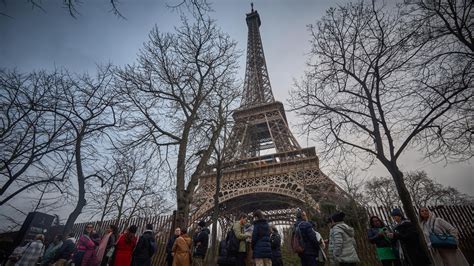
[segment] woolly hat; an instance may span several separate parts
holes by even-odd
[[[335,213],[331,216],[331,220],[334,222],[340,222],[344,220],[345,214],[346,213],[341,212],[337,212]]]
[[[203,220],[201,220],[198,224],[198,226],[203,227],[207,226],[206,225],[206,222]]]
[[[391,216],[397,216],[404,217],[401,210],[397,208],[393,209],[391,212]]]
[[[302,219],[302,216],[303,212],[299,207],[296,211],[296,218],[298,219]]]

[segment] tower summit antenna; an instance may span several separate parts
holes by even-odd
[[[253,2],[251,2],[251,12],[255,12],[254,11],[253,5],[254,6]]]

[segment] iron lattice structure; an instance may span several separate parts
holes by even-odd
[[[341,197],[343,191],[319,169],[319,160],[313,147],[302,149],[289,129],[283,103],[274,100],[267,69],[259,29],[261,22],[259,15],[252,7],[251,13],[247,14],[248,38],[246,71],[242,102],[239,108],[235,110],[233,116],[235,123],[224,152],[224,162],[221,168],[221,181],[219,199],[220,216],[229,217],[239,212],[249,213],[257,209],[265,210],[269,221],[278,224],[284,224],[293,219],[289,214],[296,207],[318,209],[318,202],[325,200],[332,201]],[[193,214],[192,221],[209,216],[212,212],[214,205],[214,196],[216,189],[216,180],[217,168],[211,166],[200,178],[194,198],[192,209]]]

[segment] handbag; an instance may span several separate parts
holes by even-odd
[[[436,218],[432,226],[431,232],[429,233],[429,237],[431,244],[432,248],[443,248],[456,249],[458,245],[456,238],[452,235],[448,233],[446,233],[438,234],[434,232],[434,225],[436,221]]]
[[[115,246],[111,246],[113,247],[110,247],[106,254],[106,257],[111,258],[113,255],[115,250]]]

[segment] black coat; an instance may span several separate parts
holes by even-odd
[[[281,237],[278,232],[273,232],[270,236],[270,240],[272,251],[272,266],[282,266],[283,264],[282,260],[281,247]]]
[[[70,239],[66,239],[63,243],[62,245],[56,253],[54,260],[63,259],[68,260],[71,258],[71,254],[74,252],[76,244]]]
[[[394,228],[394,239],[399,240],[406,259],[408,260],[409,265],[420,266],[427,265],[431,265],[428,257],[421,246],[419,242],[418,233],[415,225],[408,220],[404,220]]]
[[[317,257],[319,253],[319,243],[317,239],[316,234],[311,223],[307,221],[299,220],[298,219],[294,226],[295,229],[298,225],[303,239],[304,245],[304,250],[302,254],[302,255],[307,256],[315,256]]]
[[[201,230],[194,235],[193,240],[194,247],[193,257],[197,257],[204,258],[206,254],[208,248],[209,236],[210,232],[208,228],[202,228]]]
[[[176,235],[172,235],[169,239],[166,246],[166,251],[167,255],[166,260],[168,264],[168,265],[172,265],[173,259],[172,252],[172,248],[177,237]]]
[[[252,240],[251,245],[252,243],[253,258],[272,258],[272,252],[270,240],[270,228],[266,220],[263,219],[261,220],[254,221],[254,226],[252,236]]]
[[[156,248],[156,242],[154,238],[153,232],[150,230],[146,230],[139,239],[135,248],[133,252],[133,260],[135,265],[148,265],[150,260],[154,253]]]
[[[270,240],[272,252],[272,258],[278,258],[282,256],[281,251],[281,237],[278,232],[275,232],[270,235]]]

